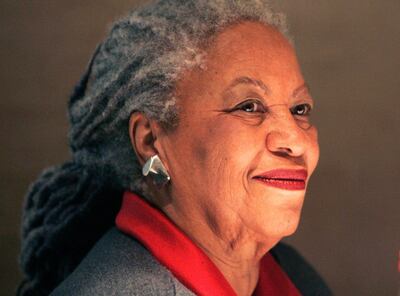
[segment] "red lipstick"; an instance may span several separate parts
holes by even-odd
[[[261,182],[265,185],[282,189],[289,190],[304,190],[306,186],[307,171],[303,169],[298,170],[284,169],[277,169],[268,171],[254,177],[255,180]]]

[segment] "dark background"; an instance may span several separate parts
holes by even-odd
[[[320,134],[321,158],[306,199],[301,225],[297,233],[288,240],[319,270],[337,295],[395,295],[398,288],[399,276],[396,266],[400,243],[400,159],[399,155],[400,115],[400,0],[344,0],[324,1],[302,0],[275,0],[277,9],[287,13],[296,42],[299,58],[316,102],[316,119]],[[0,110],[0,164],[0,251],[1,255],[0,284],[1,295],[12,295],[21,276],[17,266],[17,254],[19,250],[19,232],[22,200],[28,186],[45,167],[68,160],[66,104],[68,96],[82,73],[95,46],[105,35],[110,21],[137,5],[140,1],[74,0],[3,0],[0,4],[1,101]]]

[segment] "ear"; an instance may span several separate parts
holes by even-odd
[[[140,112],[135,112],[131,114],[129,124],[129,133],[131,141],[132,146],[136,153],[138,159],[142,167],[146,161],[152,156],[159,153],[156,148],[157,143],[157,137],[159,130],[158,124],[153,120],[149,119],[147,116]]]

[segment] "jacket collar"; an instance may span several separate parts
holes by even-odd
[[[236,295],[233,289],[220,271],[202,250],[198,247],[165,215],[159,210],[148,203],[142,198],[131,192],[125,192],[123,198],[122,207],[116,218],[116,225],[118,229],[127,234],[134,237],[145,246],[150,253],[163,265],[170,270],[176,278],[197,295],[211,295],[232,296]],[[259,280],[254,295],[258,296],[263,295],[301,295],[296,288],[271,255],[268,252],[263,258],[261,262]]]

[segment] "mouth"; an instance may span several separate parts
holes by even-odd
[[[307,171],[302,169],[300,170],[280,169],[276,169],[261,174],[252,178],[256,180],[267,186],[278,188],[286,190],[305,190],[306,187]]]

